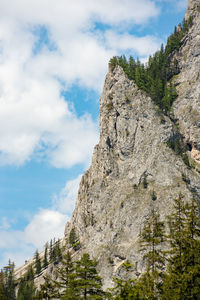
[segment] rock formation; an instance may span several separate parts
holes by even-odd
[[[100,141],[94,150],[91,167],[83,176],[81,181],[75,210],[71,222],[66,227],[65,236],[68,237],[70,230],[74,227],[82,248],[74,255],[78,257],[82,252],[88,252],[94,258],[98,259],[100,275],[103,277],[105,286],[111,286],[113,276],[123,272],[123,263],[128,260],[134,263],[135,267],[131,275],[142,271],[143,263],[138,250],[139,233],[144,222],[153,207],[160,212],[161,218],[165,219],[172,209],[172,201],[182,192],[186,201],[194,196],[200,200],[200,175],[198,171],[200,164],[200,53],[200,7],[197,1],[189,1],[186,17],[193,15],[193,24],[183,41],[180,51],[174,53],[178,59],[180,70],[180,74],[174,78],[179,96],[175,102],[173,107],[176,125],[172,120],[160,113],[148,95],[138,89],[134,82],[128,79],[121,67],[109,68],[100,102]],[[177,155],[167,145],[167,141],[175,137],[178,130],[183,136],[184,142],[187,147],[187,154],[194,168],[188,168],[181,157]]]
[[[184,39],[180,50],[174,54],[179,63],[180,73],[174,79],[179,96],[174,103],[173,110],[176,122],[159,112],[158,108],[147,94],[137,88],[134,82],[128,79],[121,67],[109,68],[100,102],[100,139],[99,144],[95,146],[91,165],[82,178],[79,189],[76,206],[70,223],[66,224],[64,244],[66,240],[65,248],[71,249],[74,257],[79,258],[82,253],[87,252],[99,262],[98,267],[100,274],[103,278],[105,288],[111,286],[113,276],[122,274],[124,276],[136,276],[143,271],[143,262],[139,251],[139,233],[145,221],[153,207],[158,210],[163,220],[171,213],[173,201],[182,192],[186,201],[194,197],[198,200],[200,199],[200,68],[200,7],[199,0],[189,0],[186,18],[193,15],[193,24]],[[178,132],[182,134],[192,168],[188,168],[181,156],[177,155],[167,144],[167,141],[175,139]],[[80,250],[73,251],[68,241],[70,233],[74,229],[80,243]],[[122,264],[127,260],[131,261],[135,266],[128,275]]]
[[[188,33],[185,37],[183,41],[183,45],[181,49],[178,53],[178,58],[179,64],[181,71],[179,75],[176,79],[177,89],[179,96],[174,104],[174,112],[175,116],[178,120],[179,128],[180,132],[185,136],[185,142],[191,146],[191,155],[197,167],[200,163],[200,4],[199,0],[189,0],[188,7],[185,18],[188,19],[191,15],[193,18],[193,25],[190,29]]]

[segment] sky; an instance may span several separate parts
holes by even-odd
[[[148,56],[154,53],[173,31],[175,26],[183,20],[187,2],[183,0],[65,0],[0,0],[0,268],[6,265],[9,258],[18,266],[33,256],[36,249],[42,250],[45,243],[51,239],[63,237],[66,222],[70,220],[74,207],[81,176],[90,165],[93,149],[99,138],[99,101],[110,58],[116,55],[132,55],[135,59],[139,58],[143,62],[147,61]]]

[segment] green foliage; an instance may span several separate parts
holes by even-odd
[[[49,249],[49,262],[52,263],[56,264],[60,262],[62,258],[62,251],[60,247],[60,240],[55,241],[55,238],[53,242],[51,239]],[[44,258],[46,262],[47,266],[48,264],[48,256],[47,256],[46,260],[44,256]],[[45,247],[45,253],[48,252],[48,248]],[[44,263],[43,264],[44,266]]]
[[[109,63],[111,68],[114,69],[114,67],[118,65],[122,67],[124,71],[131,80],[134,80],[138,87],[146,92],[150,95],[152,99],[166,115],[170,110],[172,105],[177,96],[177,93],[175,87],[172,83],[171,80],[173,76],[179,73],[178,61],[176,59],[172,60],[172,54],[180,48],[182,44],[182,40],[186,33],[189,29],[192,23],[192,19],[191,17],[186,21],[184,20],[182,24],[175,28],[174,33],[169,37],[165,48],[161,44],[161,49],[155,53],[152,57],[150,56],[147,65],[142,64],[139,60],[135,61],[131,55],[128,61],[125,56],[113,57]]]
[[[115,287],[111,289],[112,299],[120,300],[124,299],[153,300],[161,299],[162,300],[192,300],[196,300],[200,299],[200,232],[199,209],[197,204],[193,198],[189,203],[185,203],[181,194],[174,201],[174,211],[168,218],[168,236],[164,232],[164,223],[159,220],[159,215],[153,209],[143,228],[140,239],[141,249],[144,253],[143,258],[146,265],[146,270],[139,279],[125,281],[120,278],[114,278]],[[168,245],[168,251],[161,251],[161,243]],[[166,257],[164,260],[164,253]]]
[[[117,300],[138,300],[142,299],[141,296],[141,292],[139,288],[138,283],[134,280],[128,280],[126,281],[115,277],[113,280],[115,284],[114,288],[112,289],[110,289],[110,291],[113,297],[112,298],[112,299]]]
[[[198,206],[193,199],[190,203],[184,204],[183,197],[184,196],[180,195],[175,201],[174,209],[175,208],[174,214],[171,215],[169,219],[170,230],[169,239],[170,244],[169,257],[169,262],[167,268],[167,272],[164,277],[163,292],[162,299],[199,299],[200,291],[200,234],[199,213]]]
[[[18,287],[17,300],[31,300],[35,299],[36,291],[36,289],[34,283],[34,273],[32,267],[30,267],[28,271],[22,279],[21,277]]]
[[[47,275],[42,277],[44,278],[44,283],[40,285],[40,289],[37,293],[37,297],[35,297],[39,300],[49,300],[53,298],[54,296],[56,297],[57,295],[55,291],[55,286],[50,276],[51,275]]]
[[[143,227],[140,238],[140,251],[144,252],[143,258],[146,264],[146,273],[142,276],[142,281],[147,282],[143,285],[145,290],[145,294],[148,295],[149,299],[154,299],[159,293],[159,283],[161,278],[164,265],[165,262],[163,252],[161,249],[161,245],[164,241],[164,222],[161,222],[159,215],[153,208],[148,218]]]
[[[6,300],[14,300],[16,299],[15,292],[15,288],[16,284],[14,278],[14,263],[12,263],[9,259],[8,265],[4,267],[2,272],[1,275],[2,284],[1,288],[3,296],[4,297],[5,295]]]
[[[183,137],[178,133],[175,134],[171,137],[170,137],[166,143],[167,143],[168,147],[170,147],[176,154],[181,155],[184,151],[185,149],[183,141]]]
[[[49,262],[53,262],[54,260],[53,246],[53,242],[51,238],[49,248]]]
[[[89,254],[85,253],[86,254],[83,254],[80,260],[76,262],[75,275],[75,287],[78,298],[76,299],[103,299],[104,294],[105,294],[102,289],[102,282],[100,276],[99,277],[96,269],[97,263],[97,262],[93,260],[91,260]]]
[[[45,249],[43,263],[43,268],[46,268],[48,265],[48,242],[45,246]]]
[[[53,293],[60,299],[71,299],[73,300],[78,299],[77,296],[76,286],[75,281],[76,276],[75,269],[75,264],[72,260],[71,255],[68,250],[68,252],[63,256],[61,263],[57,268],[55,274],[57,279],[53,281],[54,285],[54,289]]]
[[[84,254],[79,261],[73,262],[71,256],[69,252],[63,257],[61,264],[57,269],[55,273],[57,279],[52,281],[50,279],[48,284],[51,288],[51,292],[48,292],[48,295],[52,297],[52,296],[56,297],[60,299],[69,300],[69,299],[73,300],[80,299],[102,299],[105,294],[102,289],[101,279],[98,275],[96,270],[97,262],[90,259],[89,254]],[[43,291],[41,289],[40,293]]]
[[[6,291],[5,287],[4,274],[2,270],[0,273],[0,299],[2,300],[6,300]]]
[[[132,263],[128,260],[126,260],[122,265],[127,271],[133,267],[133,263]]]
[[[185,144],[184,143],[183,136],[179,133],[178,132],[173,135],[173,136],[168,139],[167,144],[176,154],[181,156],[183,161],[189,169],[191,167],[190,164],[187,153],[187,148]]]
[[[76,233],[74,228],[72,228],[69,235],[69,242],[73,247],[73,244],[77,242],[77,238]]]
[[[41,265],[41,260],[40,259],[38,250],[36,250],[35,255],[35,270],[36,274],[40,274],[42,268]]]

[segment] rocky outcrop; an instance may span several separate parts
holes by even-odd
[[[192,14],[193,18],[193,25],[183,40],[183,44],[179,52],[174,54],[178,60],[181,73],[174,78],[179,95],[174,104],[173,110],[176,122],[160,113],[158,109],[147,94],[138,89],[134,82],[128,79],[121,67],[109,68],[100,102],[100,140],[94,151],[91,166],[82,178],[79,189],[76,206],[70,223],[66,224],[64,244],[66,240],[65,250],[69,248],[75,259],[79,258],[82,253],[87,252],[99,262],[98,267],[100,274],[103,278],[104,287],[112,286],[112,277],[116,275],[131,276],[139,275],[143,270],[143,261],[141,255],[138,251],[139,247],[139,235],[144,222],[154,207],[159,212],[163,220],[171,213],[173,201],[182,192],[186,201],[194,197],[199,201],[200,197],[200,174],[198,170],[200,155],[200,88],[199,83],[200,73],[200,9],[197,0],[190,0],[185,18]],[[175,141],[179,131],[182,135],[186,146],[188,155],[195,168],[188,168],[181,156],[176,155],[174,151],[168,147],[167,140]],[[69,233],[73,228],[76,232],[81,248],[75,251],[68,242]],[[124,263],[128,260],[134,264],[128,273]]]
[[[180,132],[184,135],[185,141],[188,145],[188,148],[191,152],[191,157],[194,162],[196,167],[200,169],[200,4],[199,0],[189,0],[188,8],[186,14],[186,19],[188,19],[191,15],[193,19],[192,22],[193,24],[188,33],[183,40],[183,44],[178,54],[179,68],[180,66],[181,71],[179,75],[175,80],[177,87],[178,95],[179,95],[174,104],[174,114],[176,119],[177,117]]]
[[[106,78],[100,104],[100,143],[95,147],[91,166],[82,179],[80,186],[75,210],[71,221],[66,228],[65,234],[67,238],[71,229],[75,228],[82,248],[74,255],[78,257],[82,252],[87,252],[99,261],[99,271],[104,280],[104,286],[111,286],[113,276],[121,274],[125,275],[124,262],[129,259],[134,265],[130,273],[131,277],[142,272],[143,262],[138,250],[139,246],[138,242],[140,230],[153,207],[160,212],[162,220],[172,211],[173,200],[182,192],[186,201],[194,197],[200,200],[200,175],[197,168],[189,169],[180,156],[176,155],[167,145],[167,141],[175,139],[178,130],[183,136],[187,149],[187,153],[194,164],[198,166],[200,149],[200,88],[199,84],[200,72],[200,18],[198,1],[189,1],[186,17],[192,12],[193,20],[193,25],[184,40],[180,52],[175,54],[178,58],[180,69],[180,74],[174,78],[179,95],[173,106],[176,124],[167,117],[159,113],[158,109],[149,97],[135,86],[134,81],[130,81],[120,67],[110,68]]]

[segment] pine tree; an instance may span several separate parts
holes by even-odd
[[[48,265],[48,243],[46,243],[45,246],[44,256],[43,263],[43,268],[46,268]]]
[[[31,300],[35,299],[36,292],[36,288],[34,284],[34,273],[32,267],[30,267],[28,271],[23,278],[21,278],[19,283],[17,296],[17,300]]]
[[[170,249],[168,252],[169,257],[168,260],[169,261],[168,266],[168,272],[164,279],[164,288],[165,292],[162,299],[170,299],[167,297],[173,297],[174,294],[177,297],[171,299],[183,299],[183,294],[182,287],[183,289],[182,275],[184,271],[183,253],[185,242],[185,237],[184,233],[185,227],[185,209],[183,197],[180,193],[178,198],[174,200],[174,212],[169,218],[169,225],[170,233],[168,237],[170,245]]]
[[[50,275],[47,274],[46,276],[43,276],[44,280],[44,283],[40,285],[40,289],[37,293],[37,299],[46,300],[51,300],[53,298],[58,296],[58,293],[56,292],[55,285],[53,282],[53,281],[50,276]]]
[[[36,250],[35,255],[35,270],[36,274],[40,274],[42,268],[41,267],[41,260],[40,259],[38,250]]]
[[[169,218],[170,232],[169,237],[170,247],[167,270],[167,273],[164,278],[164,286],[162,299],[174,299],[178,300],[185,299],[199,299],[200,291],[200,229],[198,212],[198,208],[193,199],[190,204],[184,204],[183,197],[180,193],[179,198],[175,199],[174,212]]]
[[[6,300],[6,293],[4,281],[4,275],[3,271],[0,271],[0,299],[2,300]]]
[[[123,280],[118,278],[114,278],[113,280],[115,284],[114,288],[110,289],[111,291],[112,299],[111,297],[107,299],[122,300],[126,300],[124,299],[131,300],[138,300],[142,299],[141,292],[141,288],[137,281],[135,280]],[[109,297],[109,295],[107,296]]]
[[[196,299],[200,298],[200,232],[199,211],[198,206],[193,198],[191,203],[187,203],[185,209],[186,224],[185,233],[186,236],[185,241],[184,254],[183,252],[185,270],[184,271],[184,291],[183,291],[185,299]]]
[[[63,299],[67,299],[67,296],[70,295],[76,295],[74,289],[74,264],[70,255],[69,250],[63,257],[61,262],[61,266],[58,267],[55,273],[57,280],[54,281],[55,287],[55,288],[57,291],[57,293],[61,298],[64,297]]]
[[[83,254],[80,260],[76,262],[75,275],[75,286],[78,297],[77,299],[103,299],[104,292],[103,292],[102,288],[102,284],[100,276],[98,276],[96,268],[97,264],[97,262],[93,260],[91,260],[89,254],[85,253],[86,254]]]
[[[73,247],[74,243],[76,243],[77,239],[76,233],[74,228],[72,228],[69,235],[69,242]]]
[[[143,258],[144,258],[146,265],[146,273],[141,277],[140,281],[143,288],[144,295],[147,296],[147,299],[156,299],[156,298],[160,291],[160,287],[159,285],[161,280],[164,264],[164,257],[163,252],[161,249],[161,245],[164,241],[164,222],[160,221],[160,217],[158,213],[153,209],[152,209],[151,213],[144,226],[142,230],[140,239],[141,247],[140,251],[144,252]]]
[[[51,238],[49,248],[49,262],[53,262],[53,242]]]
[[[173,52],[178,50],[180,48],[182,40],[184,36],[189,29],[192,24],[192,18],[190,18],[186,21],[184,20],[182,25],[180,25],[174,29],[174,33],[169,36],[166,46],[161,45],[161,49],[154,54],[155,55],[149,57],[148,63],[144,66],[139,60],[135,61],[131,55],[128,61],[125,56],[116,56],[111,59],[109,64],[113,70],[116,65],[121,66],[129,78],[130,79],[135,81],[139,88],[147,92],[151,96],[153,100],[166,115],[171,107],[174,100],[177,96],[177,94],[174,85],[173,87],[173,91],[165,91],[165,87],[167,87],[172,77],[180,72],[177,59],[171,60]]]
[[[14,300],[16,299],[15,292],[15,286],[16,284],[14,278],[14,263],[13,263],[9,260],[8,264],[7,266],[3,268],[4,278],[4,284],[5,288],[6,300]]]
[[[57,263],[61,261],[62,259],[62,252],[60,246],[60,240],[58,240],[57,242],[56,240],[55,246],[55,250],[54,248],[55,254],[55,258]]]
[[[128,76],[130,79],[135,80],[135,73],[136,67],[136,63],[133,57],[131,56],[130,55],[128,66],[127,68]]]

